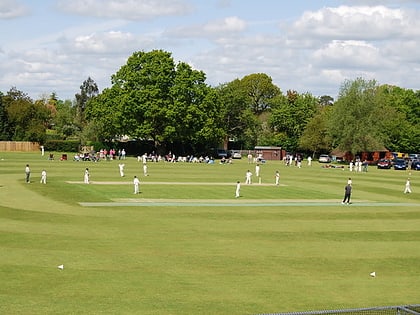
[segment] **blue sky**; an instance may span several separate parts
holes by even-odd
[[[357,78],[374,79],[380,84],[391,84],[416,90],[420,89],[420,0],[383,1],[369,0],[334,1],[312,0],[282,1],[274,0],[41,0],[0,0],[0,91],[6,93],[13,85],[36,100],[55,92],[60,99],[74,99],[74,94],[79,92],[81,83],[91,76],[101,90],[110,86],[110,78],[134,52],[161,49],[171,52],[175,61],[188,62],[194,69],[205,71],[208,84],[215,86],[252,73],[267,73],[284,94],[289,89],[302,93],[309,92],[316,96],[329,95],[336,98],[343,81]]]

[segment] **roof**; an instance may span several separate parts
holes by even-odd
[[[342,151],[337,148],[335,149],[333,149],[330,153],[331,155],[339,157],[344,157],[347,153],[351,153],[350,152],[346,152]],[[389,150],[384,147],[382,147],[382,148],[370,151],[367,152],[388,152]]]
[[[281,147],[271,146],[257,146],[256,145],[255,150],[279,150],[283,149]]]

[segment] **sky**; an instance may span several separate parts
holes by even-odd
[[[289,90],[320,96],[328,95],[336,99],[344,82],[358,78],[376,80],[378,84],[389,84],[419,91],[420,73],[420,0],[350,0],[346,1],[308,0],[105,0],[0,0],[0,91],[5,94],[14,86],[34,99],[44,98],[54,92],[59,99],[72,99],[88,76],[96,82],[100,91],[111,86],[111,78],[134,52],[161,49],[171,53],[175,62],[185,62],[206,74],[206,83],[214,87],[254,73],[267,73],[284,94]]]

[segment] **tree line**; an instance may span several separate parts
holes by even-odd
[[[420,153],[420,92],[391,85],[379,85],[376,81],[360,78],[343,81],[336,100],[327,95],[317,97],[308,92],[302,93],[292,90],[283,93],[266,73],[254,73],[214,87],[207,84],[205,72],[193,68],[185,62],[175,63],[170,53],[162,50],[154,50],[149,52],[140,51],[132,54],[116,73],[111,76],[111,86],[100,92],[95,82],[89,77],[81,85],[73,100],[60,100],[55,93],[33,101],[28,95],[14,87],[5,93],[0,93],[0,140],[31,141],[43,143],[49,139],[77,139],[82,144],[101,143],[105,148],[124,136],[140,141],[150,141],[157,151],[175,150],[178,154],[206,152],[212,148],[233,144],[236,149],[251,149],[255,146],[279,146],[290,152],[305,152],[309,154],[327,153],[334,149],[354,153],[382,150],[386,148],[392,151]]]

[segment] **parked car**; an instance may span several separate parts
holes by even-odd
[[[417,161],[413,161],[411,165],[411,169],[414,170],[420,170],[420,160],[415,160]]]
[[[222,149],[217,149],[215,153],[217,159],[218,158],[228,158],[228,152],[226,150]]]
[[[241,153],[239,152],[241,151],[231,150],[230,153],[230,157],[231,155],[232,159],[241,159],[242,157]]]
[[[321,163],[330,163],[331,161],[331,157],[328,155],[322,154],[321,156],[320,154],[318,161]]]
[[[392,162],[390,160],[386,159],[380,159],[377,164],[377,168],[380,169],[390,169],[392,166]]]
[[[418,160],[419,158],[420,160],[420,154],[409,154],[408,156],[409,160],[414,161]]]
[[[394,170],[406,170],[407,167],[406,162],[404,159],[395,159],[394,158],[393,163]]]

